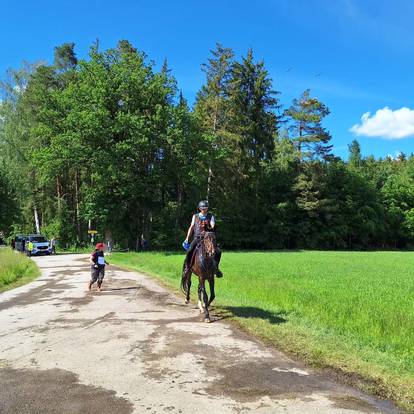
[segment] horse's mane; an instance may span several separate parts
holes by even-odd
[[[217,246],[214,232],[206,232],[203,237],[201,245],[203,250],[203,252],[206,257],[211,257],[215,256]]]

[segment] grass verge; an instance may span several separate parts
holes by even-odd
[[[217,281],[216,294],[216,311],[223,317],[230,319],[244,330],[287,352],[295,355],[313,366],[333,368],[350,382],[371,393],[394,400],[402,408],[414,413],[414,279],[411,272],[414,267],[414,254],[402,252],[326,252],[303,251],[299,252],[232,252],[223,254],[222,267],[225,277]],[[114,253],[110,259],[111,263],[150,274],[162,280],[169,286],[177,290],[179,286],[183,255],[176,253]],[[195,298],[197,286],[193,285],[192,297]]]
[[[34,262],[22,254],[15,252],[8,248],[0,248],[0,292],[14,288],[30,282],[35,278],[40,275],[40,271]]]

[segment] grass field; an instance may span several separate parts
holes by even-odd
[[[9,289],[28,283],[41,273],[34,262],[22,254],[14,252],[8,248],[0,248],[0,292]]]
[[[300,251],[296,252],[232,252],[223,254],[222,267],[224,278],[217,281],[215,313],[231,319],[244,329],[316,366],[331,367],[346,374],[350,381],[371,392],[396,401],[407,410],[414,410],[414,253],[404,252],[339,252]],[[178,289],[183,258],[183,254],[169,253],[113,253],[111,259],[112,263],[145,272],[160,278],[171,287]],[[192,298],[196,297],[196,283],[193,283]]]

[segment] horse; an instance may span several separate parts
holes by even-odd
[[[201,314],[204,310],[205,316],[205,322],[211,322],[208,309],[215,297],[215,292],[214,288],[215,280],[215,276],[218,266],[216,255],[218,251],[214,232],[206,231],[202,236],[195,250],[190,270],[186,274],[183,268],[183,273],[181,283],[181,289],[186,296],[185,303],[188,304],[190,300],[191,277],[193,273],[197,276],[199,281],[198,292],[198,305]],[[210,297],[209,299],[206,290],[206,281],[208,282],[210,290]]]

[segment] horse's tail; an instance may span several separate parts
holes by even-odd
[[[189,272],[185,272],[183,267],[183,269],[181,281],[181,289],[184,294],[187,294],[188,287],[189,277],[191,277],[191,272],[189,276],[188,273]]]

